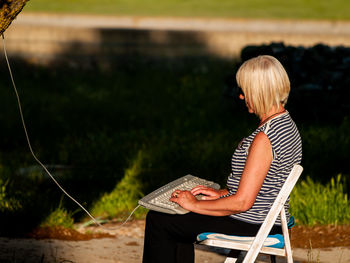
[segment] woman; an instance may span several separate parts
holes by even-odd
[[[236,235],[254,236],[258,231],[286,178],[294,165],[300,163],[302,155],[300,135],[295,124],[284,107],[287,101],[290,90],[290,83],[286,72],[278,60],[270,56],[259,56],[246,61],[239,69],[236,76],[238,85],[243,92],[239,96],[243,101],[244,99],[249,112],[257,115],[260,120],[258,127],[251,135],[243,139],[234,152],[232,159],[232,172],[227,179],[227,189],[217,190],[202,186],[197,186],[190,191],[175,190],[170,200],[192,212],[184,215],[171,215],[150,211],[147,216],[146,223],[143,262],[194,262],[194,250],[193,245],[198,234],[204,232],[213,232]],[[282,233],[279,217],[270,234]],[[199,194],[206,195],[199,201],[194,197]],[[285,207],[287,217],[289,216],[287,203]]]

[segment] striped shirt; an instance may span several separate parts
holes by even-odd
[[[273,118],[258,128],[248,137],[243,139],[238,146],[235,151],[232,158],[232,172],[228,178],[227,183],[227,187],[229,191],[228,196],[236,193],[246,161],[251,143],[259,132],[264,132],[270,141],[272,148],[273,159],[266,177],[253,205],[249,210],[230,216],[236,219],[255,224],[261,224],[264,220],[292,168],[296,164],[300,164],[302,156],[302,144],[299,132],[294,122],[291,118],[288,111]],[[287,221],[289,217],[289,197],[285,206]],[[277,226],[281,224],[280,217],[278,217],[276,222]]]

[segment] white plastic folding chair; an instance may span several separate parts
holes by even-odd
[[[284,205],[301,174],[304,169],[299,165],[295,165],[285,182],[258,232],[255,237],[246,237],[227,235],[216,233],[204,233],[197,235],[198,244],[228,249],[231,249],[243,251],[248,251],[244,258],[243,263],[251,263],[255,261],[259,253],[286,257],[288,263],[292,263],[293,261],[288,229]],[[279,214],[281,217],[282,235],[278,235],[268,236],[268,235],[278,216]],[[236,262],[236,259],[231,257],[227,257],[225,263]]]

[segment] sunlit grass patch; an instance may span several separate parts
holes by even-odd
[[[9,182],[9,180],[4,181],[1,177],[0,180],[0,212],[10,211],[11,212],[15,211],[21,208],[22,206],[18,200],[17,199],[10,196],[9,195],[7,190],[7,186]]]
[[[74,220],[73,217],[74,213],[70,211],[69,211],[63,207],[62,203],[63,197],[60,202],[58,207],[54,210],[44,219],[40,225],[42,227],[54,227],[61,226],[67,228],[72,228],[74,224]]]
[[[132,162],[130,167],[126,169],[125,174],[121,181],[117,183],[116,187],[109,193],[105,193],[99,200],[95,202],[91,210],[93,215],[100,217],[112,219],[111,218],[126,216],[130,212],[137,206],[137,202],[142,196],[141,188],[142,186],[140,182],[138,177],[142,169],[143,153],[144,152],[140,151]],[[134,213],[134,217],[138,218],[146,213],[144,209],[139,209]]]
[[[345,183],[345,179],[339,174],[336,178],[332,178],[326,185],[314,181],[309,177],[297,184],[291,195],[291,213],[293,214],[300,224],[312,225],[319,224],[343,224],[350,223],[350,203],[344,188]]]

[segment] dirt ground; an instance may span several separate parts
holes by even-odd
[[[145,223],[144,220],[135,220],[130,222],[124,227],[118,228],[119,224],[112,224],[106,225],[106,229],[98,227],[92,226],[84,228],[77,226],[77,229],[53,228],[45,227],[47,228],[38,228],[28,235],[29,238],[40,239],[55,239],[59,240],[82,241],[105,238],[114,238],[118,235],[126,235],[138,237],[143,237],[143,232]],[[343,225],[337,226],[328,225],[310,226],[296,226],[291,229],[291,240],[293,248],[302,248],[306,249],[313,248],[348,247],[350,248],[350,225]]]
[[[83,228],[78,225],[74,229],[54,228],[40,228],[35,230],[25,238],[0,238],[0,262],[43,263],[48,262],[61,263],[65,262],[84,263],[113,263],[134,263],[141,262],[142,257],[144,228],[145,224],[144,220],[134,220],[126,224],[122,227],[117,223],[107,224],[104,228],[93,226]],[[295,226],[292,230],[291,236],[294,258],[295,262],[323,262],[350,263],[350,226],[319,226],[311,227]],[[219,263],[224,262],[225,257],[202,246],[196,246],[196,263]],[[269,262],[269,258],[263,255],[260,255],[257,262]],[[282,263],[286,262],[284,258],[278,258],[278,262]]]

